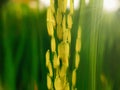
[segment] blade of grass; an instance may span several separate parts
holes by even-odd
[[[3,16],[3,39],[4,49],[5,55],[4,68],[5,68],[4,73],[4,79],[5,83],[3,84],[5,84],[5,88],[8,90],[15,90],[15,86],[13,85],[15,85],[14,70],[13,60],[11,46],[11,41],[10,43],[11,39],[10,41],[11,38],[9,37],[8,30],[9,30],[7,26],[8,26],[7,19],[10,17],[8,16],[7,15],[7,11],[5,7],[3,10],[3,14],[2,12]]]

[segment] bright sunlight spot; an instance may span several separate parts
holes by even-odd
[[[86,5],[88,5],[89,4],[89,0],[85,0]]]
[[[77,9],[78,9],[80,1],[81,0],[74,0],[74,8]],[[68,8],[70,8],[70,0],[68,0],[67,7]]]
[[[116,11],[118,8],[118,0],[104,0],[103,4],[104,10],[109,11]]]
[[[40,3],[44,5],[46,7],[48,7],[50,4],[50,0],[40,0]],[[81,0],[74,0],[74,7],[76,10],[79,6],[79,1]],[[68,0],[67,8],[70,8],[70,0]]]
[[[46,7],[48,7],[50,4],[50,0],[40,0],[40,3],[44,5]]]

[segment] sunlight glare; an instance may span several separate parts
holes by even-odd
[[[50,0],[40,0],[40,4],[42,4],[46,7],[48,7],[50,4]]]
[[[44,5],[46,7],[48,7],[50,4],[50,0],[40,0],[40,3]],[[79,4],[80,0],[74,0],[74,7],[76,10],[79,6]],[[68,8],[70,8],[70,0],[68,0],[67,7]]]
[[[116,11],[118,8],[118,0],[104,0],[103,4],[104,10],[109,11]]]
[[[89,4],[89,0],[85,0],[86,5],[88,5]]]
[[[80,1],[81,0],[74,0],[74,8],[77,9],[78,9]],[[68,8],[70,8],[70,0],[68,0],[67,7]]]

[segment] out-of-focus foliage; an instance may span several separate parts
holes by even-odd
[[[40,85],[46,86],[44,81],[43,83],[42,81],[44,80],[45,82],[46,78],[44,76],[46,71],[44,67],[45,64],[44,57],[46,49],[47,48],[49,47],[49,42],[48,40],[46,26],[45,27],[46,21],[46,11],[40,12],[39,11],[30,9],[27,5],[21,4],[7,3],[9,4],[4,5],[2,8],[0,20],[0,68],[0,76],[2,80],[3,84],[3,87],[7,89],[5,90],[25,90],[29,90],[33,88],[34,83],[36,83],[40,88]],[[43,87],[40,89],[44,88],[46,87]],[[38,84],[39,81],[39,86]]]

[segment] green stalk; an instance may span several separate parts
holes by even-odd
[[[3,17],[3,43],[5,55],[4,68],[5,68],[4,72],[5,70],[4,75],[4,79],[5,83],[3,84],[5,84],[5,88],[8,90],[15,90],[15,86],[13,85],[15,85],[14,70],[13,59],[12,55],[11,38],[10,38],[8,33],[9,31],[7,30],[9,30],[7,26],[8,26],[7,22],[8,18],[6,18],[10,16],[7,16],[8,14],[6,9],[3,9],[3,15],[2,13]]]
[[[38,51],[39,51],[38,48],[37,44],[38,46],[38,41],[37,36],[38,38],[37,29],[39,28],[36,28],[35,19],[36,21],[36,14],[39,14],[37,13],[32,12],[31,17],[31,26],[32,24],[31,31],[31,43],[32,47],[31,45],[32,53],[32,77],[34,81],[33,81],[34,83],[37,79],[37,74],[38,62],[39,58],[37,57],[39,56]]]
[[[98,52],[97,49],[98,51],[98,31],[100,26],[99,25],[99,21],[100,17],[98,17],[102,14],[100,14],[102,9],[101,4],[102,1],[98,0],[99,1],[93,0],[91,0],[90,4],[91,3],[92,10],[91,17],[91,25],[90,40],[90,76],[91,80],[90,78],[91,83],[90,90],[96,90],[96,69],[97,57],[98,53],[97,55]]]
[[[20,33],[21,37],[20,40],[20,44],[18,45],[18,49],[17,50],[15,59],[16,61],[15,65],[16,69],[16,71],[17,71],[19,64],[23,55],[24,48],[26,39],[27,34],[26,36],[27,30],[27,26],[26,28],[27,25],[25,24],[29,22],[27,22],[27,18],[28,17],[24,16],[24,12],[25,13],[29,12],[26,10],[29,10],[25,8],[28,8],[23,6],[23,9],[21,5],[22,14],[21,18],[22,17],[20,28],[19,26],[21,32]],[[17,13],[16,11],[15,13]],[[18,22],[18,24],[19,24],[19,23]]]

